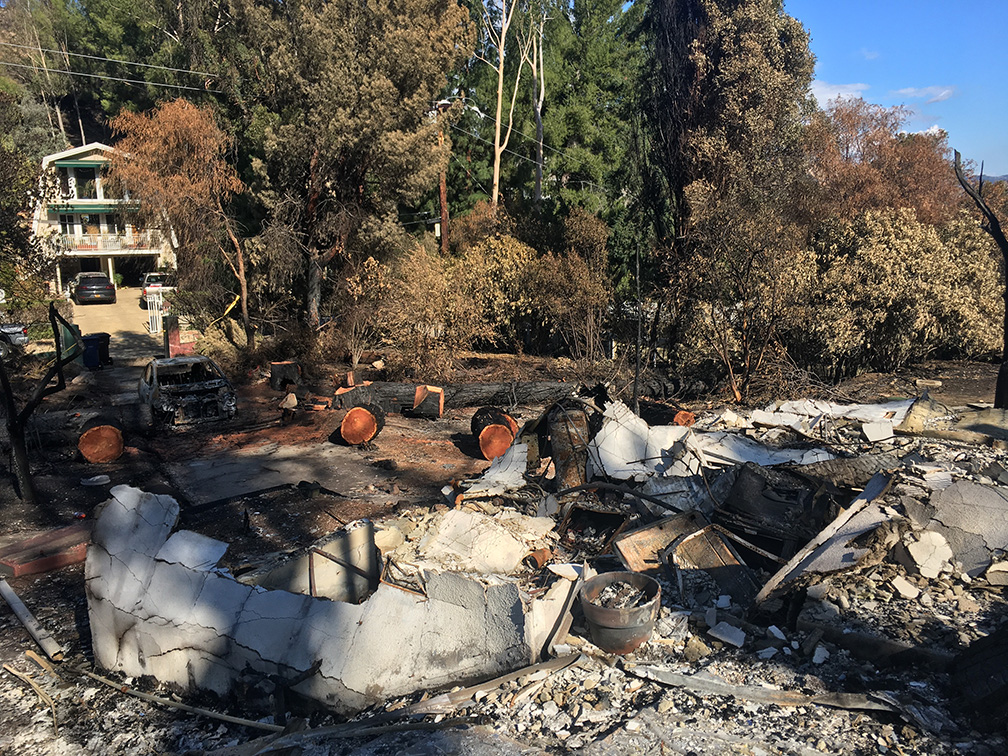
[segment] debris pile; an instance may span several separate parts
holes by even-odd
[[[474,724],[461,739],[508,737],[542,748],[605,753],[656,752],[672,741],[681,752],[719,752],[746,747],[753,752],[997,753],[1006,745],[1003,733],[979,737],[973,728],[1003,729],[1008,690],[1008,627],[1004,589],[1008,582],[1008,418],[994,410],[954,411],[926,398],[871,405],[789,402],[748,413],[695,414],[679,424],[652,426],[599,387],[562,398],[519,427],[514,415],[484,408],[470,428],[491,463],[482,475],[446,484],[441,501],[343,525],[302,550],[267,556],[233,574],[220,565],[228,544],[176,527],[180,510],[174,498],[116,486],[96,521],[86,568],[88,606],[96,663],[110,671],[223,694],[268,681],[273,702],[306,697],[355,720],[341,738],[392,721],[431,724],[430,716]],[[412,734],[373,731],[373,748],[403,749]],[[269,747],[290,747],[315,736],[309,731],[276,735]]]

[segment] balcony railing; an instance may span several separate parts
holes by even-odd
[[[131,234],[100,234],[62,235],[62,241],[65,249],[70,252],[125,252],[149,249],[158,251],[164,244],[164,238],[159,232],[135,232]]]

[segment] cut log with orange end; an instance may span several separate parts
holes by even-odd
[[[123,455],[124,444],[121,430],[113,425],[97,425],[87,430],[78,438],[78,449],[85,460],[91,463],[105,463],[114,461]]]
[[[675,415],[673,419],[673,424],[685,427],[689,427],[695,424],[696,420],[694,413],[684,410],[679,410]]]
[[[340,431],[343,440],[350,445],[359,445],[371,441],[380,433],[385,423],[385,412],[375,405],[362,405],[349,409],[341,422]]]
[[[415,417],[438,418],[443,417],[444,407],[444,390],[440,387],[429,385],[418,385],[415,390],[413,406],[410,414]]]
[[[471,432],[473,436],[478,438],[483,428],[489,424],[499,424],[507,426],[510,429],[513,436],[517,435],[518,429],[517,422],[507,413],[497,407],[489,406],[485,406],[476,410],[471,420]]]
[[[509,426],[500,424],[487,424],[478,436],[479,447],[485,459],[493,460],[504,454],[514,441],[514,435]]]

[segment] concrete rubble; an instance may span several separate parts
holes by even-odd
[[[585,442],[587,487],[560,492],[550,477],[549,442],[541,437],[532,450],[522,437],[480,477],[446,485],[444,502],[348,524],[301,551],[271,559],[236,578],[218,566],[228,545],[176,527],[180,510],[173,499],[119,485],[97,519],[86,566],[87,594],[96,662],[107,670],[225,694],[247,673],[299,680],[290,690],[343,713],[366,709],[426,711],[416,694],[501,676],[544,659],[581,654],[562,670],[521,675],[436,711],[441,715],[463,711],[494,724],[459,738],[484,744],[491,734],[555,749],[603,753],[653,751],[672,737],[702,753],[748,747],[755,753],[946,752],[947,743],[969,740],[957,716],[1004,710],[1002,703],[966,696],[977,709],[959,712],[932,703],[978,681],[941,677],[945,670],[977,668],[969,650],[989,645],[1006,623],[1000,586],[1008,584],[1008,460],[992,439],[1008,438],[1008,427],[997,413],[971,410],[965,423],[926,398],[873,405],[789,402],[754,411],[699,414],[693,427],[650,425],[620,402],[598,399],[584,400],[595,430]],[[595,647],[575,599],[585,577],[618,568],[647,573],[661,583],[662,604],[651,639],[630,656],[614,657]],[[846,739],[853,717],[879,716],[872,739],[851,750]],[[404,735],[386,735],[371,744],[407,752],[416,744]],[[719,727],[703,727],[691,713],[726,706]],[[984,432],[985,444],[962,447],[965,432],[975,445],[980,419],[1001,424]],[[761,722],[754,730],[739,726],[739,717]]]

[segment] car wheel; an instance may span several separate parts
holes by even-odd
[[[11,352],[11,347],[6,343],[0,340],[0,358],[6,360],[9,356]]]

